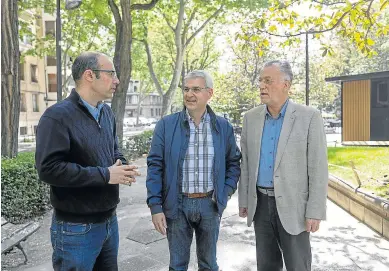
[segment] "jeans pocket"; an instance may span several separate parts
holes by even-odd
[[[88,233],[91,229],[91,224],[75,223],[71,223],[67,222],[63,224],[63,229],[62,233],[65,235],[75,236],[76,235],[84,235]]]

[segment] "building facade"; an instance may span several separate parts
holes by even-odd
[[[34,135],[40,118],[47,107],[46,102],[45,67],[44,59],[34,56],[26,56],[21,58],[19,66],[21,99],[20,103],[19,136],[24,137],[22,136]],[[29,23],[29,31],[34,35],[40,38],[43,34],[43,30],[41,16],[38,12],[30,10],[26,10],[19,15],[19,20]],[[19,38],[19,47],[21,54],[28,50],[33,48],[32,37],[28,34],[27,34]]]
[[[34,136],[40,118],[46,109],[57,102],[57,87],[56,60],[55,56],[46,56],[42,58],[35,56],[29,56],[27,55],[21,58],[20,64],[20,77],[21,97],[19,129],[19,137],[22,139],[27,136]],[[33,48],[33,40],[32,36],[38,39],[49,35],[55,38],[55,16],[46,13],[41,9],[23,11],[19,16],[19,20],[28,23],[28,27],[31,35],[21,36],[19,40],[19,48],[22,55],[28,50]],[[74,86],[73,79],[71,81],[70,87]]]
[[[141,93],[141,82],[138,80],[131,80],[128,89],[126,99],[127,97],[126,106],[126,117],[137,117],[139,111],[139,117],[152,118],[160,119],[162,112],[162,98],[159,94],[155,92],[144,94]]]

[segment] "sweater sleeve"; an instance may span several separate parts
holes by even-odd
[[[116,162],[117,159],[120,159],[123,165],[127,165],[128,163],[128,162],[124,156],[121,152],[119,148],[119,144],[118,139],[116,132],[116,121],[114,118],[114,126],[113,130],[114,140],[114,161]]]
[[[35,155],[36,165],[39,177],[41,180],[53,186],[64,187],[102,186],[107,184],[110,178],[110,174],[107,167],[84,167],[75,163],[68,162],[66,158],[68,155],[71,147],[69,132],[67,127],[51,117],[43,116],[42,117],[38,125],[36,139],[36,151]]]

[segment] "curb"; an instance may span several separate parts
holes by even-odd
[[[389,239],[389,201],[374,195],[373,195],[367,191],[349,183],[335,176],[330,174],[329,178],[328,193],[328,198],[331,200],[343,209],[368,226],[381,235],[388,239]]]

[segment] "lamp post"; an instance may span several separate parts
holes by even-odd
[[[57,0],[56,3],[56,55],[57,77],[57,102],[61,101],[62,99],[62,83],[61,54],[61,25],[60,4],[61,0]],[[65,4],[65,8],[68,10],[76,9],[77,8],[81,5],[82,1],[83,0],[66,0]]]

